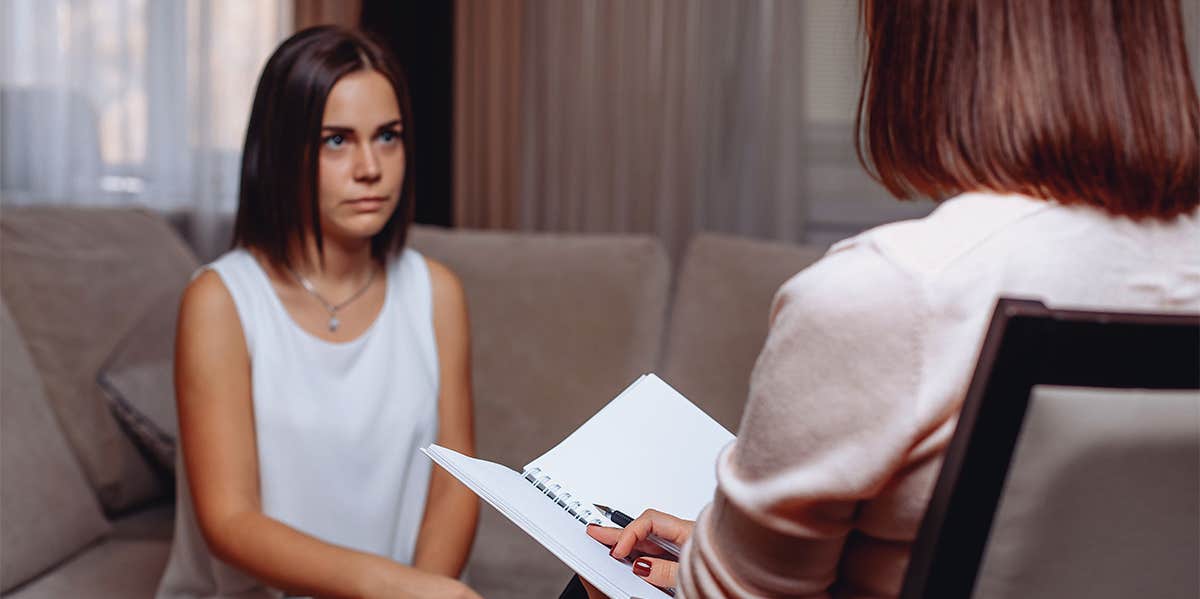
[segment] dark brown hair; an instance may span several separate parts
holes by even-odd
[[[1179,0],[862,0],[860,5],[867,52],[856,126],[858,157],[870,173],[900,199],[925,196],[937,199],[974,189],[1023,194],[1067,204],[1090,204],[1120,215],[1166,219],[1193,210],[1200,202],[1200,107],[1190,72]]]
[[[400,67],[384,46],[362,32],[331,26],[321,26],[302,30],[284,41],[270,57],[259,80],[247,130],[243,154],[239,198],[233,241],[234,245],[261,250],[275,266],[292,267],[297,257],[290,255],[294,243],[312,232],[319,252],[323,251],[323,238],[319,219],[317,186],[318,168],[316,160],[325,105],[329,92],[341,77],[360,70],[373,70],[384,76],[391,84],[397,98],[403,126],[401,138],[408,163],[397,208],[385,226],[371,240],[371,256],[379,262],[403,248],[412,218],[414,201],[412,117],[406,82]]]

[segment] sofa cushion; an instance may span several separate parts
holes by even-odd
[[[70,597],[86,597],[90,599],[120,599],[153,597],[169,556],[170,543],[166,541],[142,540],[110,540],[95,546],[57,569],[6,595],[4,599],[60,599]]]
[[[574,573],[558,559],[544,549],[528,535],[514,525],[503,515],[486,506],[481,510],[479,527],[472,554],[463,579],[466,583],[489,599],[557,598]]]
[[[4,591],[59,563],[105,533],[108,525],[44,395],[41,381],[23,340],[5,304],[0,301],[0,435],[0,589]]]
[[[163,494],[167,486],[116,423],[96,382],[97,373],[117,344],[165,292],[182,290],[196,266],[195,259],[163,220],[145,211],[130,209],[37,208],[6,208],[0,221],[0,288],[25,339],[45,386],[46,394],[87,477],[107,511],[119,511]]]
[[[463,282],[470,312],[477,449],[479,456],[518,469],[560,441],[641,374],[654,370],[659,350],[669,282],[668,261],[660,244],[649,236],[525,234],[413,228],[412,247],[454,269]],[[497,587],[488,597],[532,597],[524,579],[548,580],[561,591],[571,573],[537,543],[501,517],[484,514],[467,574],[470,580],[491,586],[502,580],[514,580],[509,592]]]
[[[755,360],[766,338],[771,301],[778,287],[789,278],[821,257],[826,249],[707,233],[694,237],[689,244],[677,279],[665,347],[664,363],[660,375],[729,430],[736,432],[747,396],[749,379]]]
[[[175,328],[180,300],[179,290],[169,290],[154,303],[120,343],[100,373],[97,381],[109,400],[114,414],[123,427],[169,476],[173,478],[178,427],[173,384],[173,357]]]
[[[172,540],[175,526],[174,518],[175,510],[175,502],[173,496],[142,507],[111,522],[112,527],[107,539],[144,540],[159,540],[168,541]]]

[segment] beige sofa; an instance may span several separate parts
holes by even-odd
[[[170,367],[174,317],[179,295],[198,262],[179,230],[152,213],[130,209],[6,208],[0,214],[0,341],[3,345],[0,432],[0,591],[5,598],[150,597],[167,558],[173,522],[172,437],[175,433]],[[411,245],[455,268],[465,284],[472,319],[473,361],[479,455],[517,468],[558,441],[642,372],[656,371],[730,429],[736,429],[752,364],[765,335],[770,297],[782,281],[820,256],[823,250],[704,234],[693,240],[675,271],[660,244],[649,236],[528,234],[415,228]],[[465,579],[487,598],[555,597],[570,575],[562,563],[486,506]]]

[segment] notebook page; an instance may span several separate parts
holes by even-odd
[[[586,504],[602,503],[635,517],[650,507],[694,521],[713,496],[717,455],[735,437],[657,376],[650,374],[640,378],[558,445],[526,466],[526,470],[537,468]]]
[[[516,472],[494,463],[469,457],[436,445],[421,450],[545,547],[573,570],[586,578],[610,597],[666,598],[666,594],[633,574],[630,563],[617,561],[608,555],[609,549],[586,535],[585,526],[564,511]]]

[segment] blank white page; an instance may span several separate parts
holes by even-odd
[[[715,474],[716,460],[720,451],[734,439],[733,435],[674,389],[652,373],[641,377],[558,445],[526,466],[526,470],[537,468],[586,505],[598,502],[636,517],[645,509],[652,508],[692,520],[696,519],[703,507],[711,501],[716,484]]]

